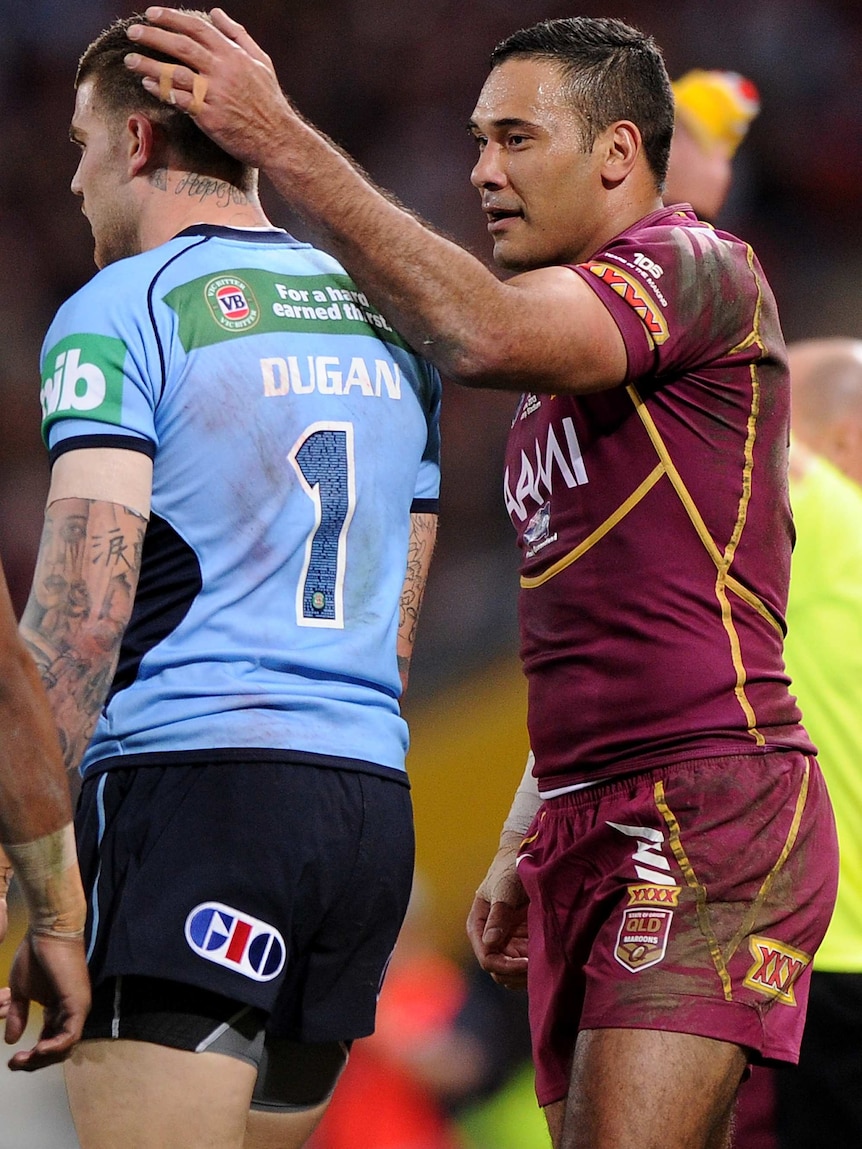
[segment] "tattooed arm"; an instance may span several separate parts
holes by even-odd
[[[436,538],[437,526],[437,515],[429,513],[413,513],[411,517],[411,524],[406,575],[401,597],[397,646],[398,667],[402,683],[402,691],[406,691],[411,660],[421,606]]]
[[[55,465],[34,581],[19,629],[39,668],[58,730],[67,769],[78,767],[108,693],[116,667],[122,638],[131,614],[139,575],[143,540],[147,524],[152,468],[149,458],[136,452],[101,448],[76,450],[60,457]]]

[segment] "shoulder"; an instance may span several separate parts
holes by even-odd
[[[119,318],[141,309],[146,310],[150,290],[161,273],[190,247],[190,240],[175,239],[154,249],[118,261],[100,270],[59,308],[48,334],[58,330],[97,330],[114,326]]]
[[[724,263],[746,268],[752,263],[753,253],[749,244],[733,234],[716,229],[710,224],[697,218],[690,210],[676,206],[668,208],[661,208],[636,222],[609,242],[602,254],[620,258],[630,254],[635,267],[642,273],[660,275],[666,270],[658,261],[662,260],[670,267],[707,261]]]

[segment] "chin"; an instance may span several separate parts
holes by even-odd
[[[493,254],[493,260],[496,266],[509,271],[526,271],[537,265],[522,253],[508,248],[504,244],[494,245]]]

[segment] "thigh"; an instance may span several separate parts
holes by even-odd
[[[664,1149],[726,1149],[734,1097],[747,1060],[744,1050],[730,1043],[679,1033],[624,1029],[582,1030],[577,1041],[569,1093],[560,1126],[553,1130],[555,1149],[616,1149],[620,1146],[660,1146]]]
[[[254,1066],[237,1058],[213,1053],[196,1053],[140,1041],[82,1041],[64,1068],[71,1112],[82,1149],[221,1149],[242,1149],[255,1074]]]
[[[539,1099],[544,1105],[564,1097],[578,1030],[616,1028],[667,1031],[715,1039],[746,1048],[765,1058],[793,1060],[801,1034],[811,957],[823,935],[834,898],[837,869],[834,824],[818,768],[798,754],[780,754],[685,763],[546,802],[518,866],[530,899],[530,1004]]]
[[[249,1113],[243,1149],[302,1149],[322,1118],[327,1108],[328,1102],[311,1109],[298,1112],[265,1112],[253,1110]]]

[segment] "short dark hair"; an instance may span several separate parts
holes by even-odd
[[[137,14],[116,21],[103,31],[87,48],[79,60],[75,81],[76,90],[84,80],[93,79],[97,99],[109,113],[128,114],[142,112],[159,127],[166,141],[189,170],[221,179],[245,191],[250,190],[254,182],[252,170],[232,157],[207,137],[188,115],[147,92],[139,76],[125,67],[124,58],[131,50],[140,51],[126,36],[128,26],[136,23],[147,24],[146,16]],[[147,49],[145,53],[159,62],[180,63],[174,57]],[[207,12],[194,13],[209,19]]]
[[[583,126],[585,148],[591,149],[598,135],[614,122],[625,119],[634,122],[641,132],[646,158],[656,178],[658,191],[663,189],[674,126],[674,100],[669,78],[660,50],[652,37],[617,19],[577,17],[546,21],[516,32],[497,45],[490,56],[492,69],[511,57],[536,57],[555,62],[569,87],[575,107]]]

